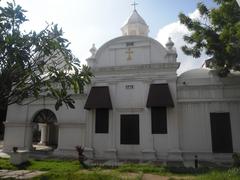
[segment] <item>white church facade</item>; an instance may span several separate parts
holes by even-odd
[[[82,95],[73,95],[76,102],[75,109],[68,109],[63,106],[57,112],[54,107],[55,101],[46,97],[27,105],[11,105],[8,109],[7,118],[5,123],[4,152],[10,152],[13,147],[33,151],[33,141],[55,147],[53,154],[61,156],[76,156],[75,146],[80,145],[84,146],[86,155],[91,158],[102,159],[133,159],[148,160],[181,161],[194,159],[195,154],[200,160],[215,161],[230,161],[233,152],[240,152],[240,74],[232,73],[226,78],[219,78],[214,71],[206,69],[196,69],[188,71],[178,76],[176,72],[180,65],[177,61],[177,54],[173,43],[170,38],[165,47],[155,40],[148,37],[149,27],[135,9],[127,22],[122,28],[122,36],[118,37],[107,42],[97,50],[94,46],[91,50],[92,56],[86,60],[93,71],[94,77],[90,86],[86,87]],[[36,139],[36,132],[40,133],[40,139]]]

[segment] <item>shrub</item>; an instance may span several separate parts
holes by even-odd
[[[82,166],[84,168],[88,168],[86,164],[83,162],[87,160],[87,157],[83,154],[84,150],[84,147],[80,146],[76,146],[76,150],[78,153],[78,158],[79,162]]]
[[[232,157],[233,159],[233,166],[236,167],[240,167],[240,154],[238,153],[233,153]]]

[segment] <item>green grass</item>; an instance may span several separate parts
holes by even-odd
[[[71,161],[53,160],[31,160],[30,159],[28,167],[25,168],[29,170],[34,170],[47,171],[61,173],[65,172],[70,173],[77,171],[80,169],[80,166],[78,161]]]
[[[150,164],[124,164],[118,167],[120,168],[116,169],[121,172],[133,172],[137,173],[138,172],[149,173],[153,173],[164,174],[168,173],[168,172],[164,166],[157,166]]]
[[[224,170],[213,170],[206,174],[202,175],[196,177],[197,180],[206,180],[204,179],[211,180],[240,180],[240,168],[230,168],[232,169]]]
[[[240,168],[222,169],[209,169],[205,170],[189,168],[178,168],[172,169],[166,166],[159,166],[151,164],[124,164],[116,168],[112,169],[104,167],[99,167],[91,168],[86,170],[81,168],[77,160],[41,160],[31,160],[27,163],[21,166],[16,167],[10,164],[9,159],[0,159],[0,169],[7,169],[12,170],[21,169],[34,170],[47,171],[47,173],[39,177],[33,178],[36,180],[46,180],[50,179],[69,180],[75,179],[84,180],[118,180],[123,179],[140,180],[143,174],[147,173],[151,174],[155,174],[163,176],[167,176],[171,179],[175,179],[176,176],[182,179],[186,179],[206,180],[204,179],[213,180],[240,180]]]
[[[9,161],[9,159],[1,158],[0,159],[0,169],[4,169],[13,170],[19,169],[18,168],[12,165]]]

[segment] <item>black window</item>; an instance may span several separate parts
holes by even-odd
[[[121,141],[120,139],[121,144],[138,145],[139,143],[139,115],[121,115]]]
[[[0,140],[3,140],[4,136],[4,123],[6,119],[7,109],[7,108],[3,110],[0,109]]]
[[[108,133],[109,121],[109,110],[107,109],[96,109],[96,113],[95,128],[95,133]]]
[[[151,110],[151,114],[152,130],[152,134],[167,134],[167,116],[166,107],[152,107]]]
[[[212,144],[212,151],[215,153],[232,153],[233,151],[232,138],[231,127],[230,118],[230,114],[228,113],[210,113],[211,126]]]

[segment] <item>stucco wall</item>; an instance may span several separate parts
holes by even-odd
[[[57,126],[59,129],[58,148],[69,149],[74,149],[76,145],[85,145],[85,122],[86,120],[85,115],[85,111],[83,107],[87,96],[81,95],[75,98],[75,109],[70,109],[63,105],[57,112],[55,109],[55,100],[47,98],[39,100],[29,104],[25,105],[18,105],[16,104],[9,106],[5,125],[6,129],[4,140],[4,150],[7,151],[12,150],[12,146],[16,146],[22,149],[27,149],[31,150],[32,146],[32,132],[33,120],[37,113],[44,109],[51,110],[55,115],[57,119]]]
[[[178,110],[180,135],[180,146],[184,156],[187,159],[192,158],[197,154],[203,159],[212,160],[217,154],[212,154],[212,145],[210,113],[230,113],[230,120],[233,145],[233,152],[240,152],[240,138],[239,131],[240,123],[239,119],[240,115],[240,85],[239,87],[240,77],[236,74],[231,74],[225,78],[219,78],[214,71],[205,70],[198,69],[200,70],[192,70],[181,75],[178,79],[177,88],[178,102],[179,106]]]
[[[123,36],[114,39],[106,43],[101,47],[99,49],[97,52],[95,61],[93,67],[101,67],[122,66],[131,65],[144,64],[148,64],[161,63],[168,62],[165,56],[166,56],[167,52],[165,48],[158,42],[155,40],[148,37],[140,36]],[[130,42],[135,44],[132,46],[127,46],[126,44]],[[130,48],[131,59],[129,60],[128,61],[129,49]]]

